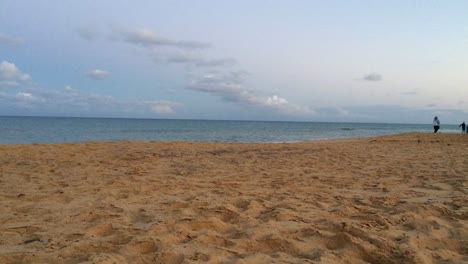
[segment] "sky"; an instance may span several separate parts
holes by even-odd
[[[415,1],[339,0],[251,1],[238,0],[156,1],[85,0],[75,1],[51,0],[47,1],[0,0],[0,116],[57,116],[188,119],[351,122],[414,123],[432,123],[433,115],[438,115],[442,123],[458,124],[468,119],[468,1]]]

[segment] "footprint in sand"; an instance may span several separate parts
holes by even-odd
[[[221,207],[217,208],[211,212],[214,216],[218,218],[222,221],[226,223],[237,223],[239,220],[240,214],[235,211],[225,207]]]
[[[158,248],[154,241],[150,239],[147,240],[135,241],[128,244],[125,248],[125,250],[129,253],[133,255],[142,254],[149,254],[158,251]]]
[[[108,254],[102,253],[92,257],[88,260],[89,263],[98,264],[109,264],[122,263],[126,263],[126,259],[122,255],[114,254]]]
[[[114,230],[111,224],[101,224],[103,225],[98,225],[91,228],[86,232],[87,235],[93,237],[102,237],[111,235],[114,231]]]
[[[179,264],[184,262],[185,257],[183,254],[172,252],[162,252],[155,261],[155,264]]]
[[[189,257],[190,260],[199,261],[201,261],[205,262],[210,260],[210,256],[206,254],[200,252],[196,252],[194,253],[190,256]]]

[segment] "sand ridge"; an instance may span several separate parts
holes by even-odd
[[[93,142],[66,144],[0,145],[0,263],[459,263],[468,262],[468,210],[467,185],[468,163],[468,135],[411,133],[384,137],[278,144],[249,144],[170,142]]]

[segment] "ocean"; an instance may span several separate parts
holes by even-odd
[[[60,117],[0,117],[0,144],[62,143],[69,142],[102,141],[188,141],[211,142],[247,142],[270,143],[293,142],[345,138],[367,137],[396,134],[410,132],[432,132],[432,124],[394,124],[372,123],[343,123],[321,122],[287,122],[265,121],[227,121],[193,120],[139,119],[109,118],[82,118]],[[442,125],[440,133],[460,133],[460,129],[455,125]]]

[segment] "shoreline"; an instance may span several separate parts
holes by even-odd
[[[434,134],[435,133],[429,132],[409,132],[372,136],[345,137],[331,138],[327,138],[315,139],[300,141],[257,142],[240,142],[218,141],[167,141],[145,140],[120,140],[98,141],[82,141],[72,142],[74,141],[66,142],[48,142],[26,143],[22,143],[0,144],[0,146],[12,146],[43,145],[55,145],[68,144],[109,143],[181,143],[212,144],[266,144],[264,145],[273,144],[296,144],[316,142],[323,142],[341,140],[354,140],[387,137],[395,136],[416,135]],[[451,135],[456,135],[458,134],[463,135],[466,133],[446,132],[441,132],[439,131],[436,135],[446,134]]]
[[[468,260],[468,200],[467,196],[468,138],[454,133],[406,133],[394,135],[285,143],[160,142],[134,141],[0,145],[0,263],[201,263],[272,263],[443,263],[460,263]]]

